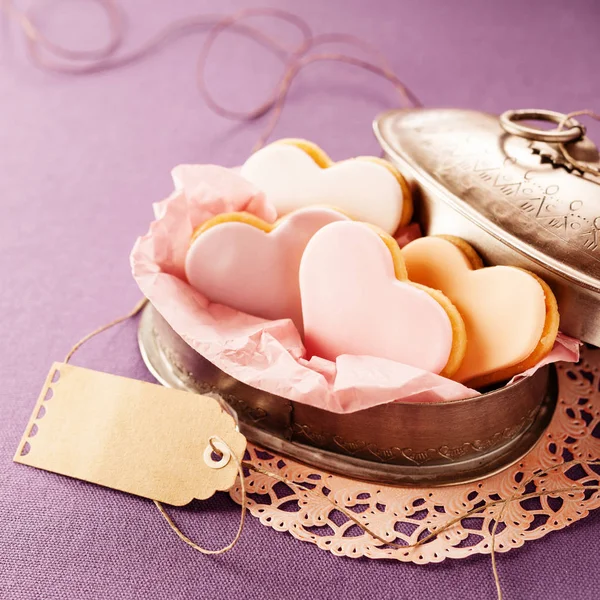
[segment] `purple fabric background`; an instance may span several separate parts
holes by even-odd
[[[211,114],[195,90],[194,73],[202,33],[184,37],[144,61],[118,71],[78,78],[41,73],[26,60],[21,38],[5,26],[0,47],[0,207],[1,412],[0,417],[0,598],[15,600],[87,598],[157,599],[228,598],[495,598],[489,556],[428,566],[338,558],[264,527],[250,517],[239,546],[222,557],[204,557],[184,546],[168,529],[151,502],[11,463],[12,457],[48,369],[80,336],[130,309],[140,295],[129,273],[128,254],[136,236],[144,232],[151,217],[150,204],[171,191],[169,169],[180,162],[212,162],[234,166],[245,159],[261,128],[261,123],[241,126]],[[305,16],[317,32],[350,32],[377,44],[426,105],[468,107],[498,112],[509,108],[540,107],[566,111],[587,107],[600,109],[598,65],[600,5],[594,2],[515,2],[285,1],[275,3]],[[314,65],[296,80],[276,136],[303,136],[323,145],[335,157],[378,152],[369,124],[377,112],[395,105],[395,96],[385,83],[341,64]],[[499,570],[506,598],[599,598],[598,561],[600,518],[598,511],[586,520],[499,558]],[[248,41],[230,38],[218,43],[208,75],[218,97],[239,108],[259,99],[273,82],[281,63]],[[137,351],[135,321],[100,336],[76,356],[76,364],[150,380]],[[130,19],[126,47],[134,47],[174,18],[209,12],[230,12],[250,2],[150,2],[126,2]],[[41,12],[50,33],[81,48],[100,40],[104,32],[94,3],[47,2]],[[190,536],[216,546],[232,537],[240,511],[224,493],[176,513]]]

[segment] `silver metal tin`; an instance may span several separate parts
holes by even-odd
[[[375,133],[387,156],[413,183],[417,198],[417,218],[427,234],[452,234],[463,238],[474,246],[488,264],[503,264],[519,266],[535,272],[550,284],[558,299],[562,332],[600,347],[600,180],[589,173],[579,173],[561,161],[552,145],[506,133],[502,128],[498,117],[480,112],[452,109],[427,110],[416,109],[383,113],[374,123]]]
[[[158,381],[168,386],[206,394],[215,393],[237,414],[241,432],[250,440],[262,446],[325,470],[351,477],[383,483],[418,486],[445,485],[475,480],[494,473],[519,460],[537,441],[549,423],[556,403],[556,375],[553,366],[542,368],[533,376],[506,387],[470,399],[440,403],[392,403],[353,413],[340,415],[295,402],[249,387],[226,374],[205,359],[184,342],[152,306],[148,305],[144,311],[139,327],[139,345],[146,364]]]

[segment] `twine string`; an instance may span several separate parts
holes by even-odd
[[[232,120],[251,121],[259,118],[271,110],[277,101],[279,87],[283,85],[288,67],[280,80],[267,98],[255,108],[243,111],[229,109],[217,101],[209,90],[206,82],[205,73],[210,53],[215,43],[221,34],[241,21],[250,17],[263,16],[275,17],[294,26],[300,33],[302,37],[302,42],[295,47],[287,49],[286,66],[297,57],[304,55],[311,46],[313,35],[311,29],[305,21],[293,14],[283,10],[273,9],[248,9],[220,19],[211,27],[202,48],[198,61],[198,85],[200,93],[209,108],[218,115]]]
[[[31,12],[19,11],[10,0],[0,0],[0,8],[19,25],[25,36],[30,59],[40,69],[67,75],[87,75],[103,71],[114,70],[150,56],[167,43],[187,34],[212,29],[224,16],[217,14],[210,14],[181,18],[170,23],[136,49],[120,56],[114,56],[115,52],[120,48],[124,39],[122,14],[113,0],[96,0],[105,10],[108,16],[110,43],[107,47],[94,50],[73,50],[55,44],[44,34],[36,23],[35,15]],[[278,56],[283,57],[289,54],[289,49],[280,42],[257,28],[237,22],[234,26],[235,31],[258,42]],[[46,50],[48,57],[39,50]],[[56,58],[65,60],[57,62]]]
[[[77,350],[88,341],[97,335],[137,315],[144,307],[148,301],[146,298],[142,298],[135,306],[132,310],[125,315],[117,318],[110,322],[99,327],[86,335],[73,345],[67,354],[63,362],[68,363]]]
[[[275,8],[247,9],[231,15],[202,15],[181,19],[170,24],[134,51],[116,57],[124,38],[124,18],[116,0],[94,0],[106,13],[109,31],[109,42],[95,50],[71,50],[52,41],[41,31],[32,12],[17,9],[11,0],[0,0],[0,6],[19,26],[25,38],[30,59],[38,68],[63,74],[82,75],[119,68],[145,58],[170,41],[188,33],[200,30],[208,31],[198,59],[197,83],[200,94],[211,111],[225,118],[249,122],[271,113],[270,118],[253,149],[257,150],[265,144],[278,123],[293,81],[306,66],[319,62],[340,62],[371,73],[389,82],[398,94],[402,106],[415,107],[421,106],[421,102],[393,71],[386,57],[371,44],[355,36],[339,33],[314,34],[307,22],[292,12]],[[260,43],[284,62],[283,74],[263,102],[248,110],[233,110],[218,102],[208,88],[205,73],[210,53],[218,37],[229,28]],[[300,33],[301,41],[295,45],[284,44],[265,33],[261,28],[248,25],[242,22],[253,17],[269,17],[293,26]],[[371,56],[372,60],[343,53],[325,52],[314,53],[315,48],[332,43],[343,44],[357,49]]]
[[[181,531],[160,501],[153,500],[153,502],[170,527],[180,539],[193,549],[205,555],[220,555],[230,550],[236,545],[240,538],[244,527],[246,514],[246,490],[242,462],[235,453],[231,449],[224,440],[216,436],[209,437],[209,443],[213,450],[220,458],[223,454],[213,445],[216,439],[228,449],[236,464],[238,473],[238,477],[241,483],[241,490],[242,498],[239,525],[235,536],[231,542],[221,548],[213,550],[204,548],[193,541]]]
[[[302,69],[313,63],[331,61],[345,63],[377,75],[389,81],[395,87],[402,98],[415,98],[409,106],[421,106],[420,102],[413,95],[395,75],[384,68],[368,61],[353,56],[336,53],[323,53],[305,56],[290,64],[277,90],[278,94],[275,102],[272,107],[270,119],[261,135],[252,150],[254,152],[263,147],[275,128],[281,116],[289,90],[293,81]]]
[[[303,68],[316,62],[341,62],[370,72],[390,82],[399,94],[402,106],[421,106],[420,102],[414,94],[398,77],[392,70],[386,57],[372,45],[358,37],[346,34],[332,33],[314,36],[307,23],[291,13],[284,11],[274,12],[270,9],[264,9],[257,14],[276,16],[293,24],[303,33],[303,42],[291,51],[282,76],[266,100],[253,109],[245,111],[231,110],[216,101],[207,86],[205,74],[210,52],[218,37],[228,28],[249,16],[256,16],[257,11],[243,11],[222,19],[211,28],[203,46],[198,63],[198,84],[200,92],[206,103],[217,115],[234,120],[249,121],[257,119],[271,112],[270,119],[252,150],[259,150],[266,142],[274,130],[281,116],[289,90],[294,80]],[[317,47],[329,43],[341,43],[361,49],[374,57],[374,62],[341,53],[326,53],[308,54]]]
[[[49,53],[66,60],[79,61],[98,61],[113,55],[120,47],[124,38],[124,20],[122,14],[114,0],[91,0],[102,8],[108,22],[109,38],[105,45],[99,48],[90,50],[73,50],[60,45],[42,34],[31,11],[24,11],[17,8],[11,0],[0,0],[0,7],[4,9],[5,13],[19,24],[26,37],[30,50],[40,47],[45,49]],[[36,58],[40,57],[37,52]]]

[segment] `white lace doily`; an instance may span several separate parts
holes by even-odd
[[[510,498],[517,491],[528,492],[566,489],[576,482],[578,486],[597,486],[600,479],[600,466],[559,465],[570,460],[592,460],[600,458],[600,350],[584,348],[579,365],[559,364],[559,400],[552,422],[544,436],[523,460],[502,472],[476,483],[432,489],[393,487],[360,482],[329,474],[271,453],[249,444],[248,453],[253,464],[288,480],[313,486],[312,491],[302,491],[251,470],[245,477],[249,511],[264,524],[280,531],[288,531],[295,537],[338,555],[375,558],[389,558],[422,564],[491,551],[491,528],[503,505],[490,506],[483,512],[464,519],[437,537],[417,548],[402,549],[386,546],[371,537],[327,501],[324,496],[355,513],[359,520],[388,542],[410,545],[425,537],[429,532],[483,502]],[[586,517],[591,510],[600,506],[600,491],[591,489],[513,502],[506,506],[496,533],[496,551],[507,551]],[[236,502],[242,502],[239,483],[229,493]],[[522,484],[531,479],[525,490]],[[547,475],[540,472],[552,469]]]

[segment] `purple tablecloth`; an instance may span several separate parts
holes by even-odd
[[[128,253],[136,236],[144,232],[151,217],[150,204],[171,191],[170,168],[185,161],[238,165],[248,154],[263,124],[239,125],[213,115],[200,99],[193,83],[202,32],[183,37],[147,59],[120,70],[83,77],[59,76],[38,71],[26,60],[21,37],[10,27],[4,28],[0,53],[0,207],[0,289],[2,389],[0,400],[0,598],[14,600],[52,599],[355,598],[495,598],[489,556],[427,566],[338,558],[249,519],[241,541],[233,551],[221,557],[203,557],[178,541],[149,501],[11,463],[12,457],[47,371],[83,334],[129,310],[140,296],[129,270]],[[600,106],[599,48],[600,4],[593,2],[381,2],[296,2],[290,0],[271,4],[297,11],[319,32],[340,31],[355,34],[376,44],[426,105],[468,107],[497,112],[510,108],[541,107],[565,111]],[[376,112],[396,105],[394,93],[385,83],[345,65],[323,64],[309,67],[295,83],[276,136],[302,136],[320,143],[335,157],[379,152],[369,126]],[[582,522],[498,558],[505,598],[598,598],[600,512]],[[228,38],[217,45],[208,76],[218,98],[235,107],[249,106],[266,92],[281,64],[247,39]],[[136,323],[131,321],[95,339],[75,357],[76,364],[151,381],[136,350]],[[130,18],[126,47],[133,48],[173,19],[203,12],[230,12],[250,2],[153,2],[126,2]],[[191,537],[216,547],[233,536],[240,510],[224,493],[176,513]],[[93,3],[56,3],[60,9],[41,12],[48,31],[79,47],[102,40],[101,14]]]

